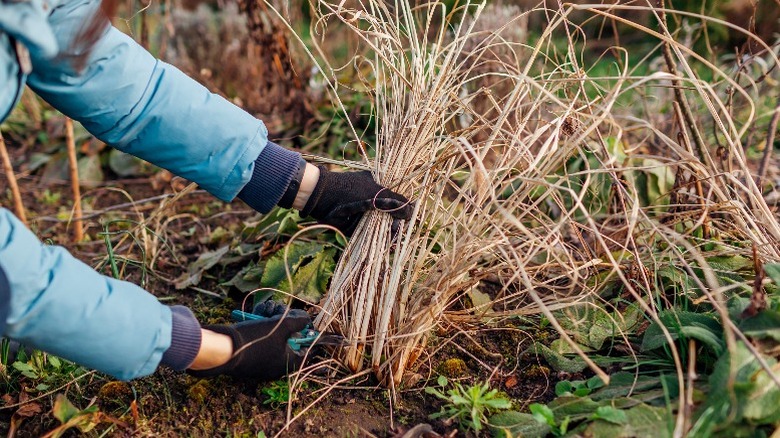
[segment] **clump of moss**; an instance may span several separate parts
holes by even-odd
[[[547,367],[542,365],[532,365],[526,369],[523,373],[525,377],[532,378],[548,378],[550,374],[551,370]]]
[[[198,404],[202,404],[210,394],[212,389],[208,379],[198,379],[194,384],[190,386],[187,392],[189,399],[197,403]]]
[[[120,381],[111,381],[104,384],[100,389],[98,393],[98,398],[104,401],[111,402],[122,402],[132,397],[132,390],[128,383]]]
[[[450,358],[441,363],[438,368],[439,373],[444,376],[449,378],[453,378],[465,376],[468,372],[468,368],[463,360],[459,358]]]

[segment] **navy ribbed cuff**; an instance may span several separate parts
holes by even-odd
[[[172,326],[171,343],[169,348],[163,355],[160,363],[178,371],[182,371],[188,368],[192,364],[198,353],[202,342],[201,326],[190,309],[184,306],[171,306],[172,318]]]
[[[267,213],[277,205],[286,191],[291,181],[296,174],[301,157],[299,153],[291,151],[269,141],[254,163],[253,175],[249,181],[239,193],[238,198],[242,200],[252,208],[262,213]]]

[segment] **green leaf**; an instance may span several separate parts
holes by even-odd
[[[542,356],[549,365],[553,367],[557,371],[562,371],[570,373],[578,373],[585,369],[587,366],[581,358],[576,357],[569,359],[558,353],[553,351],[548,347],[538,342],[536,342],[527,350],[521,355],[524,355],[530,353]]]
[[[766,275],[776,284],[780,285],[780,264],[765,264],[763,268]]]
[[[600,419],[614,424],[622,425],[627,423],[628,419],[626,412],[622,410],[609,406],[599,406],[596,410],[592,417],[592,419],[596,420]]]
[[[726,346],[722,338],[722,328],[719,321],[712,316],[699,313],[680,311],[665,311],[658,315],[660,321],[668,330],[672,339],[691,338],[701,341],[708,346],[718,355],[722,353]],[[661,328],[657,322],[653,322],[645,332],[641,347],[642,351],[649,351],[666,345],[668,341]]]
[[[569,393],[572,393],[574,388],[571,382],[567,381],[559,381],[555,386],[555,392],[556,396],[562,396]]]
[[[661,438],[672,437],[673,423],[673,418],[665,408],[658,408],[649,406],[645,404],[641,404],[626,411],[625,412],[625,421],[619,424],[599,419],[592,422],[586,429],[583,435],[604,438],[643,437],[648,437]]]
[[[766,308],[765,310],[750,318],[745,319],[740,322],[739,326],[743,333],[754,338],[770,338],[776,341],[780,342],[780,312]]]
[[[110,169],[120,177],[124,177],[137,176],[142,174],[142,170],[143,162],[135,156],[125,153],[116,149],[111,149],[108,155],[108,164]]]
[[[202,253],[195,262],[192,263],[188,268],[188,272],[179,277],[176,281],[175,285],[176,289],[182,289],[199,284],[203,273],[209,269],[217,265],[222,258],[229,252],[229,246],[224,246],[214,251]]]
[[[581,397],[570,395],[556,398],[548,404],[549,408],[554,412],[557,418],[563,418],[570,417],[575,420],[578,420],[586,418],[592,415],[600,405],[592,400],[588,397]]]
[[[511,437],[540,438],[549,434],[551,430],[550,424],[538,422],[533,415],[522,413],[515,411],[506,411],[491,416],[489,420],[488,425],[494,437]]]
[[[555,426],[555,415],[551,409],[546,405],[538,403],[534,403],[529,406],[529,409],[536,420],[541,423],[545,423],[551,426]]]
[[[590,396],[594,401],[608,401],[637,394],[645,394],[652,390],[662,387],[661,381],[665,377],[649,376],[636,376],[635,374],[626,372],[618,372],[610,376],[610,381],[609,385],[593,392]],[[673,384],[677,379],[671,378]]]
[[[511,408],[512,405],[510,401],[504,398],[490,398],[484,402],[486,406],[493,410],[507,409]]]
[[[448,384],[448,380],[445,376],[441,375],[440,375],[437,380],[437,384],[441,387],[446,387]]]
[[[34,171],[47,163],[51,160],[51,156],[47,154],[38,152],[39,153],[32,153],[27,161],[27,167],[30,171]]]
[[[714,270],[726,273],[731,273],[747,269],[753,269],[753,261],[740,255],[729,255],[727,256],[715,256],[706,258],[707,264]]]
[[[77,164],[80,185],[89,188],[97,188],[104,180],[104,175],[103,173],[99,155],[92,155],[90,156],[84,156],[78,159]]]
[[[80,410],[73,405],[63,394],[57,394],[52,410],[54,417],[58,419],[62,424],[66,423],[80,413]]]
[[[738,425],[741,419],[748,419],[753,425],[774,424],[780,420],[780,391],[752,353],[740,340],[732,351],[728,351],[719,358],[709,379],[710,391],[706,403],[696,412],[700,414],[710,410],[715,412],[715,423],[727,421]],[[763,357],[771,369],[777,362],[773,357]],[[735,403],[732,407],[732,399]]]
[[[279,288],[283,290],[288,290],[297,298],[305,302],[317,305],[327,290],[327,286],[328,282],[332,276],[335,265],[335,249],[331,248],[318,252],[310,262],[299,268],[293,277],[293,287],[291,288],[288,281],[284,281],[280,284]]]
[[[481,312],[485,311],[490,310],[492,300],[489,294],[480,291],[478,285],[474,285],[467,293],[471,301],[473,308]]]
[[[49,355],[48,358],[49,364],[56,369],[59,369],[61,366],[61,361],[55,356],[53,356]]]
[[[290,273],[294,274],[304,259],[313,257],[323,249],[323,245],[312,242],[307,242],[297,241],[292,243],[286,248],[276,252],[272,258],[267,261],[261,281],[261,287],[278,288],[281,283],[287,279],[287,272],[285,266],[285,254],[287,255],[286,262],[290,269]]]
[[[240,271],[229,281],[222,284],[225,286],[233,286],[243,293],[247,293],[260,287],[261,280],[265,266],[265,261],[260,260],[257,264],[251,264],[246,266]]]

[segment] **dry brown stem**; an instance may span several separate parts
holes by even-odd
[[[21,195],[7,148],[2,132],[0,132],[0,157],[2,160],[3,169],[9,184],[14,205],[14,212],[21,222],[27,225],[26,215]]]
[[[69,170],[74,206],[73,215],[74,233],[73,238],[75,242],[81,242],[84,236],[83,225],[83,216],[78,168],[78,163],[75,143],[73,123],[72,119],[66,117],[65,122],[66,145],[68,154]]]

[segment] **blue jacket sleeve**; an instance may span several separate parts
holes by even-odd
[[[170,308],[162,304],[152,295],[135,285],[103,276],[70,255],[64,248],[44,245],[7,210],[0,207],[0,264],[10,284],[10,298],[5,335],[31,346],[57,355],[122,379],[129,379],[153,373],[171,343],[172,317]]]
[[[263,123],[218,95],[212,93],[174,67],[156,59],[130,38],[113,27],[109,28],[94,48],[84,70],[76,71],[72,62],[77,50],[72,48],[74,37],[100,4],[99,0],[64,1],[53,9],[49,20],[61,51],[55,59],[33,55],[33,70],[27,85],[56,108],[81,123],[95,136],[116,148],[144,159],[197,183],[221,200],[232,200],[252,177],[255,161],[266,146],[268,134]]]

